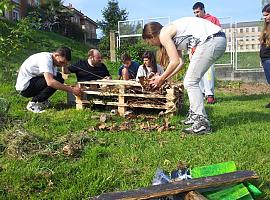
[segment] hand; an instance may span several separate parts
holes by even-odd
[[[78,86],[80,85],[76,85],[76,86],[72,88],[72,93],[76,96],[82,96],[83,93],[80,87]]]
[[[165,82],[162,77],[163,76],[157,75],[155,76],[150,79],[150,83],[151,87],[156,88],[158,88]]]

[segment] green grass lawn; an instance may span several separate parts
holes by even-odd
[[[213,125],[213,134],[199,136],[182,134],[183,127],[179,121],[185,117],[188,107],[187,96],[185,96],[184,108],[181,114],[171,118],[169,123],[176,128],[169,131],[159,132],[155,130],[147,131],[140,129],[140,124],[146,122],[142,118],[129,120],[115,116],[107,123],[108,127],[114,125],[118,126],[126,121],[131,122],[129,130],[117,131],[104,131],[92,129],[100,121],[92,116],[97,116],[104,112],[109,114],[110,110],[95,109],[77,110],[73,107],[66,107],[66,92],[59,91],[51,98],[52,107],[42,114],[35,114],[26,111],[25,107],[29,99],[22,97],[14,90],[15,76],[10,76],[6,82],[2,81],[0,87],[0,97],[10,101],[10,111],[2,114],[6,124],[0,130],[0,199],[86,199],[104,192],[128,190],[150,185],[157,167],[167,171],[172,171],[180,160],[189,163],[191,167],[214,164],[227,161],[234,161],[239,170],[254,170],[261,178],[254,184],[265,193],[265,199],[270,199],[270,156],[269,123],[270,119],[269,110],[263,107],[269,102],[269,95],[265,94],[255,95],[242,95],[231,93],[224,93],[217,91],[218,102],[213,105],[207,105],[206,109]],[[11,65],[18,68],[23,60],[32,53],[45,50],[52,50],[61,44],[73,47],[74,59],[85,58],[88,48],[83,45],[64,38],[52,33],[39,33],[40,40],[50,44],[41,49],[22,50]],[[72,144],[80,150],[72,156],[66,156],[61,149],[67,144]],[[114,77],[117,72],[117,68],[111,64],[109,68]],[[162,117],[148,123],[155,124],[162,124]]]

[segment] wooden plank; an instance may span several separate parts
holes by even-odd
[[[129,97],[134,97],[138,98],[136,97],[147,98],[157,98],[164,99],[168,98],[164,95],[156,94],[135,94],[129,93],[125,93],[122,95],[120,96]],[[120,94],[106,92],[94,91],[84,90],[86,91],[82,91],[86,94],[92,95],[107,96],[117,96]]]
[[[94,84],[103,85],[119,85],[134,86],[141,86],[141,84],[140,83],[136,81],[124,80],[97,80],[95,81],[90,81],[78,82],[79,84],[84,85],[90,85]]]
[[[244,171],[239,171],[213,176],[182,181],[177,181],[165,184],[158,185],[126,191],[120,192],[114,192],[102,194],[96,197],[91,198],[94,200],[117,200],[115,199],[122,200],[140,200],[145,199],[156,198],[165,196],[174,195],[185,192],[213,187],[223,186],[246,181],[259,178],[257,174],[253,171],[243,170]]]
[[[118,112],[120,116],[124,116],[125,112],[126,112],[127,108],[126,106],[121,106],[121,104],[125,104],[125,97],[123,96],[125,93],[125,85],[121,85],[123,86],[120,86],[119,90],[118,103]]]

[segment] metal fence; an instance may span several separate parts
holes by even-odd
[[[231,66],[235,70],[256,70],[261,71],[262,69],[259,56],[259,38],[261,30],[262,25],[262,21],[242,22],[233,22],[233,17],[220,17],[219,19],[221,23],[223,29],[226,34],[227,40],[227,47],[226,51],[222,57],[216,62],[216,65],[221,66]],[[156,17],[156,18],[119,21],[118,24],[117,49],[121,46],[123,42],[127,42],[132,39],[141,37],[142,31],[144,24],[150,21],[157,21],[164,25],[170,22],[170,17]]]

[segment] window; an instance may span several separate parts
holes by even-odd
[[[253,32],[255,32],[255,28],[253,26],[252,31]]]
[[[13,17],[13,20],[16,21],[20,19],[19,11],[17,10],[13,10],[13,15],[12,13]]]
[[[241,28],[239,29],[240,33],[243,33],[243,29]]]
[[[252,49],[255,49],[255,44],[252,44]]]

